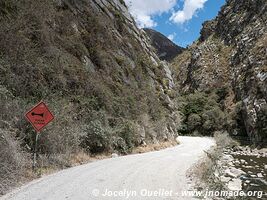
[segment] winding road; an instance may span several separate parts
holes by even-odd
[[[117,200],[125,199],[136,200],[149,199],[153,200],[172,199],[192,199],[192,197],[182,197],[182,191],[188,190],[188,180],[186,177],[186,171],[195,163],[199,160],[204,153],[203,151],[208,149],[215,144],[213,139],[202,137],[180,137],[178,138],[181,144],[174,147],[159,151],[133,155],[125,156],[98,161],[64,170],[59,172],[39,179],[19,188],[8,194],[0,198],[0,200],[103,200]]]

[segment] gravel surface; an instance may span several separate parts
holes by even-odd
[[[188,189],[189,183],[186,177],[186,171],[205,154],[202,150],[207,150],[215,143],[213,139],[201,137],[180,137],[178,138],[181,143],[180,145],[160,151],[119,157],[98,161],[80,166],[61,171],[52,175],[46,176],[30,183],[0,198],[0,200],[96,200],[109,199],[113,200],[128,199],[138,200],[147,199],[155,200],[170,199],[193,199],[188,197],[181,197],[181,192]],[[109,195],[105,197],[106,191],[109,191]]]

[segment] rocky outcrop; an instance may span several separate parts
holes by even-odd
[[[200,37],[199,40],[201,41],[205,41],[210,36],[214,33],[217,23],[217,21],[215,20],[212,20],[204,22],[202,26],[203,26],[200,33]]]
[[[267,118],[267,103],[266,105],[267,95],[266,87],[267,83],[267,70],[266,72],[267,60],[266,54],[267,40],[267,2],[264,0],[244,0],[240,1],[234,0],[229,0],[219,13],[218,17],[211,21],[204,23],[200,39],[191,46],[182,54],[177,57],[173,63],[173,67],[176,74],[180,89],[183,92],[206,91],[222,89],[226,89],[228,94],[225,96],[224,107],[231,112],[236,104],[240,105],[239,114],[235,116],[238,128],[232,128],[231,132],[234,134],[242,134],[244,131],[254,142],[263,143],[267,138]]]
[[[146,28],[142,29],[145,31],[148,36],[149,36],[151,45],[154,47],[159,58],[162,60],[170,61],[178,55],[182,53],[184,50],[184,48],[178,46],[162,34],[152,29]]]

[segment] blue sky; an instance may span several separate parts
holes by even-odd
[[[180,46],[187,47],[185,46],[189,45],[199,37],[199,33],[201,29],[203,22],[207,20],[215,18],[219,11],[221,6],[225,4],[225,0],[125,0],[128,6],[131,13],[136,20],[140,28],[146,27],[154,29],[162,33],[171,39]]]

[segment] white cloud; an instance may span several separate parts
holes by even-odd
[[[178,24],[182,24],[187,21],[191,19],[195,15],[198,10],[203,8],[205,3],[208,0],[185,0],[184,4],[183,9],[173,13],[170,19],[173,22]]]
[[[153,27],[157,26],[157,23],[154,21],[153,20],[151,16],[144,14],[139,14],[133,17],[136,19],[136,20],[139,27],[141,28],[148,27],[146,28]]]
[[[125,0],[125,1],[128,6],[131,13],[135,19],[139,27],[142,28],[146,27],[149,28],[157,26],[157,23],[153,20],[153,16],[162,14],[162,13],[170,11],[175,5],[177,0]]]
[[[176,33],[173,33],[169,35],[168,38],[169,40],[173,41],[176,35]]]

